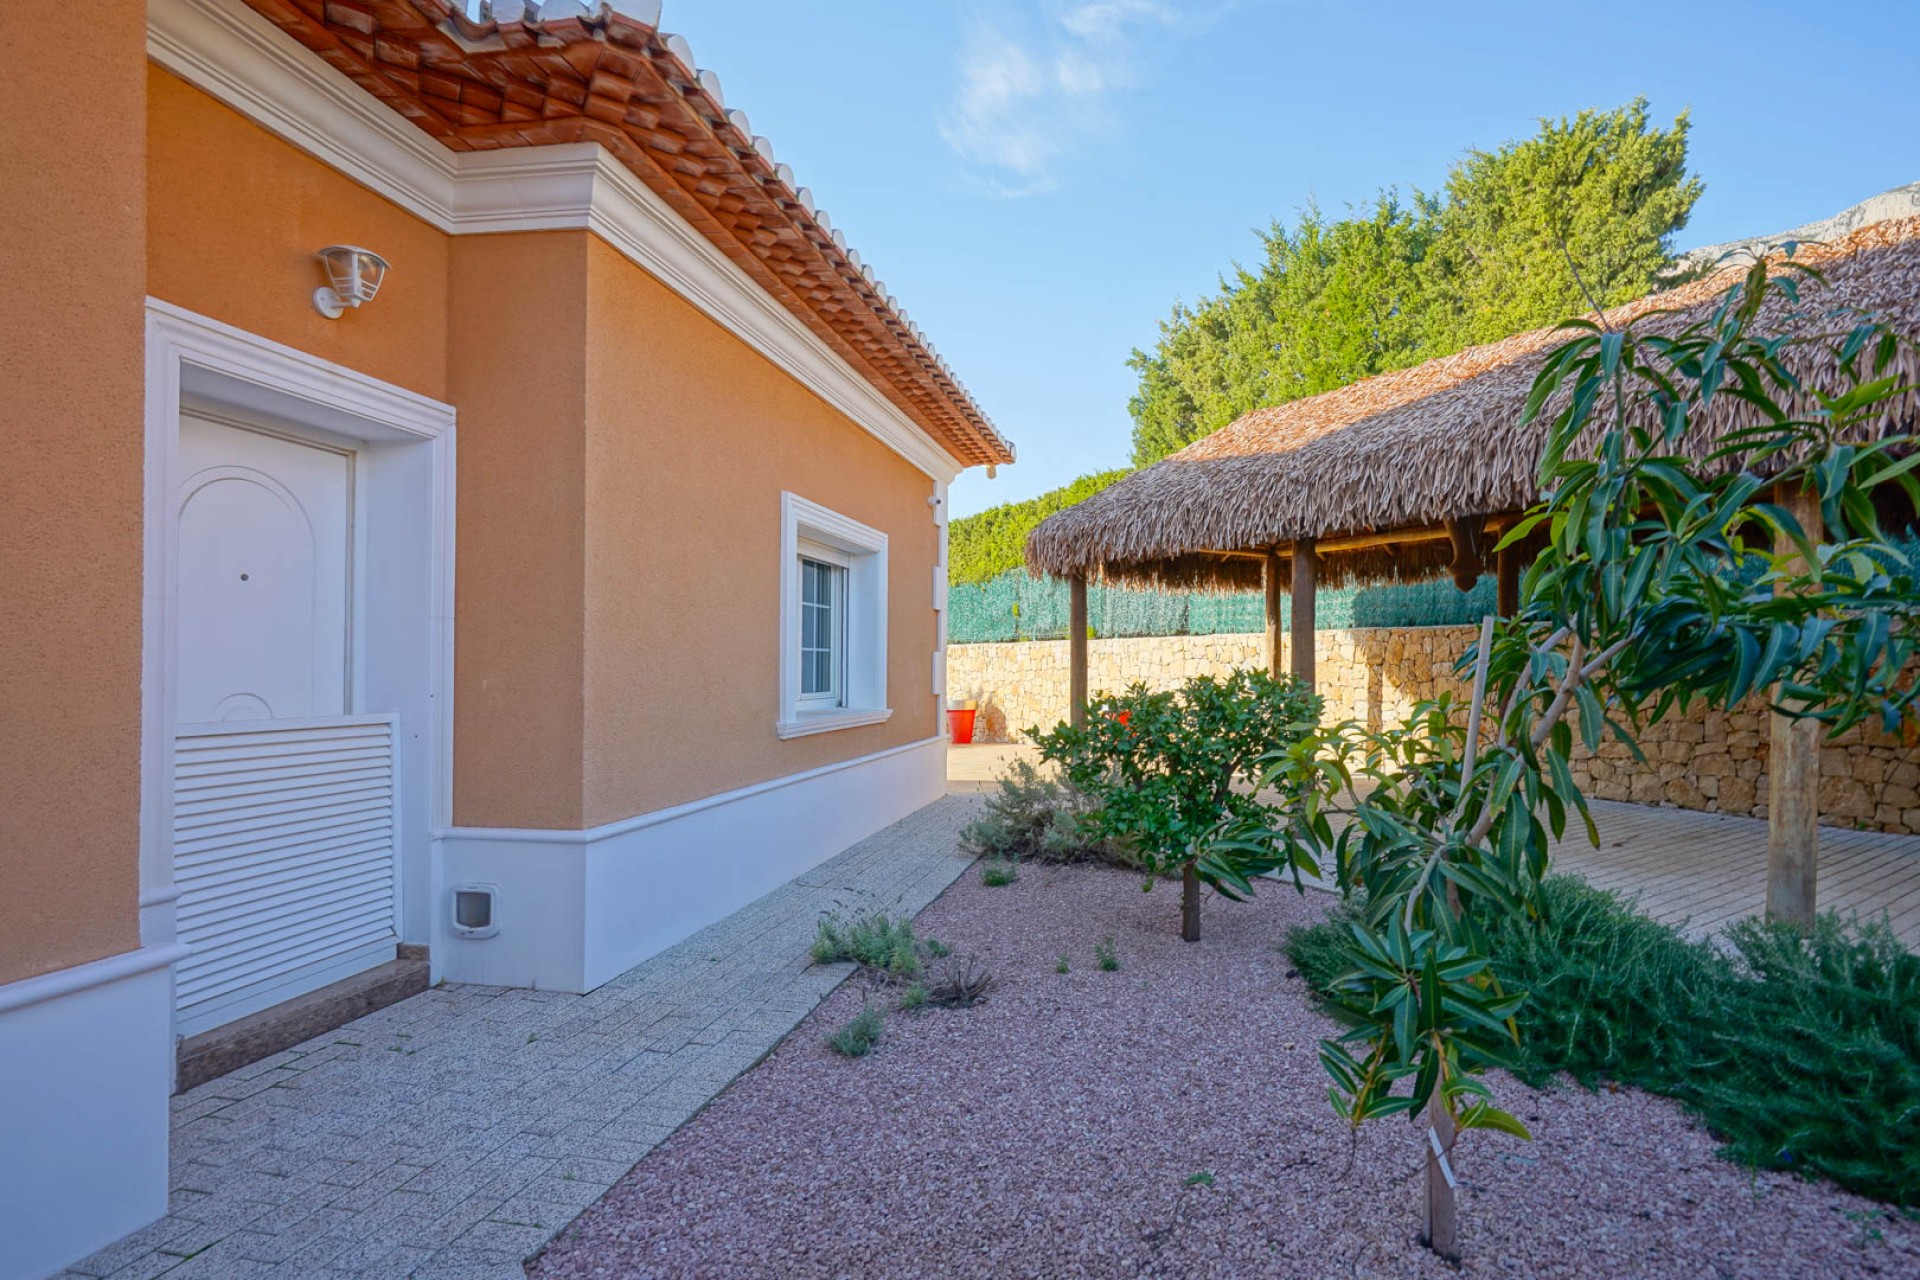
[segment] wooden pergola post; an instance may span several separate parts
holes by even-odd
[[[1773,713],[1770,717],[1768,824],[1768,861],[1766,917],[1805,929],[1812,928],[1816,906],[1818,837],[1819,721]],[[1804,488],[1782,486],[1775,498],[1798,522],[1811,541],[1822,538],[1823,522],[1817,495]],[[1783,555],[1794,553],[1794,543],[1783,537],[1777,540],[1776,553]]]
[[[1086,723],[1088,693],[1088,607],[1087,584],[1084,574],[1076,574],[1069,579],[1069,615],[1068,628],[1070,683],[1070,723],[1077,728]]]
[[[1521,569],[1519,547],[1510,546],[1499,551],[1496,556],[1496,612],[1500,618],[1510,618],[1517,613],[1519,606]]]
[[[1295,540],[1292,551],[1292,586],[1290,602],[1291,671],[1309,689],[1315,686],[1315,605],[1318,559],[1315,541],[1309,537]]]
[[[1281,559],[1276,550],[1268,549],[1263,560],[1263,576],[1268,673],[1277,678],[1283,671],[1282,621],[1280,605],[1282,594],[1280,575]]]

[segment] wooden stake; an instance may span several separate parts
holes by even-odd
[[[1427,1129],[1427,1164],[1425,1184],[1425,1228],[1426,1242],[1432,1250],[1451,1263],[1459,1260],[1457,1199],[1449,1160],[1455,1136],[1454,1124],[1437,1087],[1426,1109]]]
[[[1281,603],[1282,591],[1280,574],[1281,558],[1276,552],[1270,550],[1265,553],[1263,566],[1266,638],[1268,653],[1268,671],[1271,676],[1278,677],[1283,671],[1283,657]]]
[[[1769,761],[1767,918],[1810,930],[1816,910],[1818,843],[1819,722],[1775,713],[1770,716],[1770,752]],[[1783,487],[1776,493],[1777,502],[1793,515],[1811,540],[1820,541],[1823,525],[1817,495],[1799,486]],[[1778,539],[1776,553],[1785,555],[1795,552],[1790,539]]]
[[[1427,1244],[1451,1263],[1459,1261],[1458,1218],[1455,1182],[1449,1159],[1457,1133],[1438,1083],[1426,1109],[1428,1140],[1424,1202]],[[1491,614],[1483,618],[1477,649],[1475,675],[1461,775],[1460,801],[1446,823],[1449,840],[1463,814],[1478,759],[1495,621]],[[1447,910],[1457,919],[1462,908],[1457,885],[1449,879],[1446,894]]]
[[[1068,631],[1070,676],[1070,723],[1077,728],[1085,725],[1088,695],[1088,602],[1086,581],[1084,575],[1076,575],[1069,579],[1070,590]]]
[[[1292,551],[1292,588],[1290,606],[1291,669],[1293,674],[1311,689],[1315,683],[1315,605],[1318,558],[1314,539],[1300,539],[1295,542]]]

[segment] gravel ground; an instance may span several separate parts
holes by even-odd
[[[992,1277],[1266,1276],[1833,1277],[1920,1275],[1920,1227],[1831,1186],[1731,1166],[1675,1103],[1632,1091],[1535,1090],[1497,1078],[1498,1095],[1531,1126],[1535,1142],[1475,1134],[1459,1149],[1465,1262],[1457,1272],[1416,1244],[1419,1145],[1410,1125],[1379,1121],[1354,1140],[1328,1107],[1315,1041],[1332,1031],[1275,945],[1289,925],[1314,919],[1328,899],[1271,889],[1256,904],[1206,903],[1201,944],[1178,942],[1175,886],[1142,895],[1137,877],[1098,869],[1027,868],[1013,887],[985,889],[970,872],[923,913],[920,930],[991,963],[1000,986],[975,1009],[890,1014],[883,1044],[865,1060],[838,1058],[823,1042],[867,997],[859,980],[833,994],[771,1055],[632,1171],[529,1267],[535,1277]],[[1111,934],[1120,970],[1098,971],[1093,948]]]

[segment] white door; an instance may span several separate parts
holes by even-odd
[[[176,1031],[189,1036],[393,958],[395,886],[393,717],[353,713],[353,454],[182,413],[179,452],[175,703],[174,864],[179,939],[193,949],[176,973]]]
[[[176,723],[338,716],[348,710],[351,532],[351,454],[182,414],[181,418]]]

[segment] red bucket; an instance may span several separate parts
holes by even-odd
[[[947,712],[951,741],[956,744],[964,745],[972,743],[976,713],[974,708],[950,709]]]

